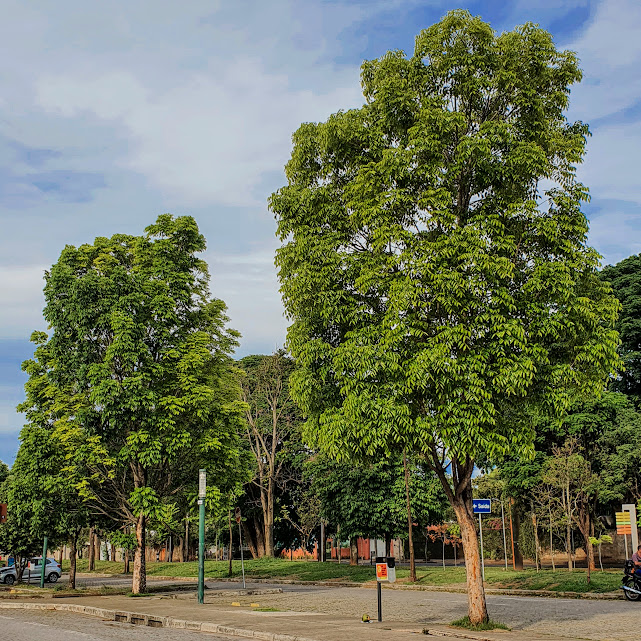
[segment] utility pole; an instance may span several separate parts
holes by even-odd
[[[198,604],[204,604],[204,571],[205,531],[205,508],[206,486],[206,471],[203,469],[199,469],[199,493],[198,497],[199,513],[199,545],[198,568]]]

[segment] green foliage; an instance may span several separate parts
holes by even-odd
[[[528,451],[533,442],[532,415],[537,410],[557,413],[567,409],[577,395],[599,394],[606,378],[617,366],[615,320],[618,306],[608,287],[597,279],[598,254],[586,245],[587,221],[580,208],[588,193],[575,179],[575,165],[582,160],[588,129],[583,123],[568,123],[564,115],[571,85],[581,78],[574,53],[557,51],[549,34],[531,23],[500,35],[464,11],[455,11],[418,35],[413,58],[396,51],[362,65],[362,82],[367,103],[360,109],[336,113],[324,123],[302,125],[294,135],[294,150],[286,169],[288,184],[270,198],[283,245],[276,254],[284,301],[292,322],[287,342],[300,366],[292,383],[293,393],[307,415],[306,437],[334,456],[347,457],[403,447],[428,452],[441,445],[459,459]],[[545,178],[557,184],[543,191],[537,185]]]
[[[307,471],[312,480],[312,486],[321,499],[321,513],[335,531],[339,526],[342,539],[360,536],[376,538],[403,536],[407,536],[407,511],[403,463],[400,457],[375,463],[356,465],[336,462],[319,455],[308,464]],[[446,500],[438,482],[431,470],[410,462],[410,494],[413,521],[424,527],[442,519]]]
[[[601,271],[601,280],[608,281],[621,304],[621,310],[616,326],[621,338],[620,352],[625,368],[612,384],[613,389],[631,396],[638,402],[641,397],[641,255],[635,255],[627,258],[613,266],[607,266]]]
[[[207,265],[196,255],[205,249],[205,241],[192,217],[173,217],[164,214],[139,237],[118,234],[80,247],[67,246],[46,276],[44,313],[52,333],[35,337],[48,356],[42,372],[32,381],[55,401],[46,411],[56,439],[64,450],[68,473],[94,512],[113,519],[119,528],[146,516],[155,527],[171,529],[176,523],[176,514],[195,499],[198,468],[205,467],[211,472],[208,502],[220,503],[221,493],[233,488],[242,471],[236,442],[243,409],[230,355],[239,334],[226,328],[225,304],[209,295]],[[39,406],[29,403],[34,418]]]

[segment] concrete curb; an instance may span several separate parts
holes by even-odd
[[[70,604],[10,603],[12,604],[0,604],[0,610],[7,609],[39,610],[69,612],[102,618],[110,621],[125,622],[136,625],[142,625],[152,627],[163,627],[221,634],[229,636],[243,637],[265,641],[319,641],[310,638],[284,634],[249,630],[207,622],[180,619],[172,617],[165,617],[133,612]]]

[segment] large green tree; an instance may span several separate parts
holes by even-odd
[[[641,400],[641,254],[631,256],[612,266],[605,267],[601,273],[602,280],[609,282],[615,294],[621,303],[621,309],[616,327],[620,334],[621,340],[620,351],[625,368],[611,385],[614,389],[633,397],[637,403]]]
[[[437,473],[458,520],[466,559],[469,617],[475,624],[487,618],[472,500],[471,477],[477,457],[494,461],[506,453],[530,453],[534,435],[532,416],[538,412],[562,413],[578,394],[598,394],[617,363],[616,301],[596,274],[599,256],[586,243],[588,225],[581,208],[588,190],[576,180],[575,167],[583,159],[588,127],[565,119],[571,86],[582,78],[575,53],[557,50],[549,33],[530,23],[498,36],[489,25],[465,11],[455,11],[417,36],[413,57],[396,50],[363,65],[361,77],[366,103],[362,108],[334,114],[324,123],[304,123],[293,136],[294,148],[285,172],[289,183],[270,198],[282,245],[276,254],[284,302],[291,321],[287,342],[299,366],[290,386],[308,420],[306,438],[334,457],[355,457],[396,449],[423,454]]]
[[[53,362],[49,376],[59,388],[71,390],[64,418],[57,419],[56,433],[72,460],[85,471],[81,487],[93,510],[115,520],[120,525],[130,525],[137,538],[133,574],[133,592],[146,591],[145,542],[147,519],[157,524],[174,522],[179,494],[194,491],[199,466],[210,470],[211,498],[221,494],[228,472],[238,468],[237,434],[242,416],[242,405],[230,355],[239,334],[226,328],[225,304],[209,295],[207,266],[198,254],[205,249],[205,241],[192,217],[173,217],[167,214],[159,217],[143,236],[117,235],[78,247],[66,246],[57,262],[46,275],[44,314],[52,331],[47,345]]]

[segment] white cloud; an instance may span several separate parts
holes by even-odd
[[[130,141],[128,156],[119,160],[122,164],[144,175],[171,200],[186,205],[220,204],[242,206],[259,206],[265,202],[265,194],[256,195],[254,191],[265,173],[282,169],[290,153],[290,137],[301,121],[325,119],[332,111],[361,103],[356,72],[339,76],[346,86],[326,93],[292,89],[285,74],[269,74],[258,59],[244,58],[231,63],[220,60],[205,73],[191,73],[181,79],[180,83],[154,93],[143,86],[143,80],[124,70],[93,79],[80,77],[48,75],[38,83],[38,98],[40,107],[70,117],[91,111],[97,118],[116,121]]]
[[[638,72],[641,61],[641,39],[638,34],[641,27],[641,4],[636,0],[604,0],[597,5],[594,17],[579,38],[566,47],[578,53],[584,73],[584,81],[574,88],[572,94],[572,112],[577,118],[591,120],[615,113],[633,104],[641,98],[641,77]]]
[[[593,195],[601,199],[609,199],[624,200],[641,204],[641,174],[639,170],[641,163],[641,122],[633,124],[605,126],[596,129],[588,144],[588,151],[584,165],[579,169],[579,177],[590,189]]]
[[[641,225],[641,210],[637,213],[624,212],[615,206],[610,207],[605,206],[598,216],[594,217],[590,223],[590,242],[603,257],[603,264],[614,264],[631,255],[641,252],[641,236],[639,232]]]
[[[42,310],[44,306],[44,297],[42,291],[44,284],[43,280],[44,268],[40,266],[0,266],[0,326],[2,330],[2,338],[28,338],[34,329],[46,330],[46,323],[42,316]]]

